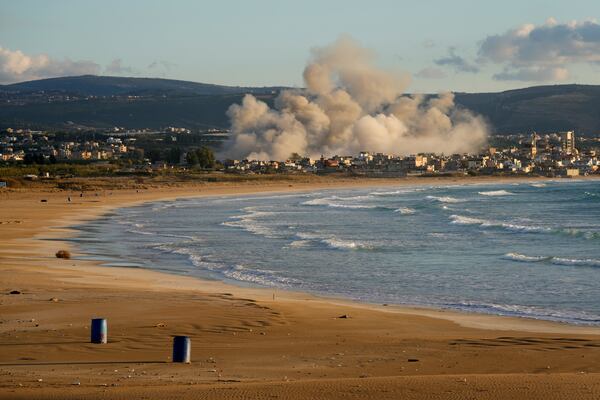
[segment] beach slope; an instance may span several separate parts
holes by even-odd
[[[373,306],[297,293],[235,287],[216,282],[135,269],[105,267],[77,258],[77,250],[61,239],[73,234],[66,226],[96,217],[112,208],[147,201],[188,196],[223,195],[269,191],[312,190],[313,186],[278,184],[263,187],[252,185],[212,185],[89,193],[81,197],[59,191],[24,190],[0,193],[0,232],[0,399],[47,399],[106,398],[187,399],[306,398],[441,399],[483,398],[488,399],[595,399],[600,397],[600,330],[532,320],[386,306]],[[172,335],[190,335],[192,342],[192,364],[170,363]],[[89,344],[89,325],[92,317],[108,318],[109,344],[102,345]],[[74,259],[57,259],[54,254],[60,249],[72,251]]]

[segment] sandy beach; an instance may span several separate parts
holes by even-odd
[[[77,258],[77,250],[63,239],[75,234],[68,226],[98,217],[114,208],[130,206],[142,202],[186,197],[317,190],[323,188],[477,183],[491,179],[439,179],[365,180],[336,180],[317,182],[229,183],[221,183],[154,188],[88,191],[80,198],[79,193],[58,190],[26,189],[0,191],[0,399],[171,399],[324,398],[339,399],[465,399],[596,399],[600,397],[600,329],[525,319],[393,306],[375,306],[293,292],[237,287],[218,282],[131,268],[106,267]],[[190,335],[192,342],[192,364],[170,363],[172,335]],[[109,325],[109,344],[101,345],[89,344],[89,325],[91,317],[107,317]],[[69,260],[55,258],[57,249],[69,250],[75,257]]]

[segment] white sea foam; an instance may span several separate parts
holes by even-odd
[[[600,232],[598,231],[593,231],[583,230],[576,228],[566,228],[561,231],[571,236],[582,237],[588,239],[596,239],[600,238]]]
[[[424,188],[405,188],[407,189],[402,189],[391,191],[383,191],[371,192],[370,195],[377,196],[395,196],[397,195],[410,193],[422,191],[427,190]]]
[[[296,241],[292,241],[288,246],[288,247],[297,248],[306,247],[310,245],[310,240],[294,240]]]
[[[437,196],[430,195],[426,196],[427,199],[434,200],[443,203],[459,203],[467,201],[466,199],[461,199],[449,196]]]
[[[141,207],[130,214],[129,209],[109,219],[110,223],[98,228],[132,243],[122,257],[144,258],[143,265],[196,275],[218,277],[261,285],[290,287],[327,294],[333,293],[367,301],[445,306],[455,309],[557,320],[565,322],[600,324],[600,319],[591,314],[600,312],[595,304],[593,290],[584,290],[591,277],[600,270],[600,259],[593,242],[584,243],[584,238],[600,237],[600,226],[594,219],[597,187],[565,184],[562,193],[558,185],[546,184],[553,189],[544,200],[557,202],[550,215],[533,207],[542,189],[535,189],[535,183],[523,182],[528,191],[519,191],[511,186],[458,186],[449,190],[437,187],[412,195],[398,187],[369,191],[326,191],[279,201],[280,196],[272,196],[276,201],[261,201],[258,197],[248,198],[251,203],[232,198],[221,204],[205,198],[194,206],[203,212],[194,212],[189,203],[181,209],[154,213],[149,206]],[[518,273],[490,280],[486,269],[473,270],[473,280],[460,279],[461,258],[459,253],[450,252],[441,269],[439,255],[447,249],[469,247],[472,236],[463,234],[466,230],[481,236],[486,247],[473,249],[473,262],[485,265],[491,253],[508,261],[497,260],[498,264],[512,267]],[[485,197],[477,193],[493,189],[505,189],[516,194],[512,197]],[[391,280],[396,259],[408,266],[401,272],[410,279]],[[205,243],[186,242],[186,236],[197,232],[212,232]],[[447,285],[439,286],[427,279],[431,267]],[[320,265],[325,254],[328,260],[327,271],[303,268],[308,265]],[[123,229],[155,232],[156,236],[127,235]],[[528,296],[536,291],[554,293],[551,299]],[[515,198],[523,199],[508,210],[501,202]],[[370,208],[388,206],[387,212],[352,210],[365,207]],[[508,298],[501,289],[512,284],[514,290]],[[182,232],[181,238],[171,239],[167,236]],[[113,248],[119,253],[128,243]],[[522,246],[533,239],[535,247]],[[585,308],[591,315],[578,315]],[[315,201],[314,207],[300,204]],[[395,214],[397,224],[389,223]],[[242,234],[247,240],[235,241]],[[124,227],[114,225],[126,220]],[[265,234],[278,240],[264,239]],[[577,202],[564,201],[574,197]],[[144,246],[146,251],[134,252]]]
[[[227,265],[223,263],[214,262],[206,260],[203,256],[199,255],[194,248],[184,246],[190,243],[189,241],[184,243],[170,243],[151,246],[155,249],[165,252],[179,254],[186,256],[193,266],[198,268],[220,274],[228,278],[240,281],[254,283],[265,286],[290,286],[297,283],[295,279],[278,276],[274,271],[255,268],[250,268],[239,265]]]
[[[494,191],[486,191],[478,192],[478,194],[486,196],[504,196],[513,195],[515,194],[505,190],[496,190]]]
[[[596,267],[600,267],[600,260],[587,258],[587,259],[570,258],[550,256],[530,256],[517,253],[506,253],[503,258],[515,261],[532,263],[547,262],[557,265],[570,266],[579,266]]]
[[[369,200],[375,198],[371,195],[369,194],[367,195],[361,195],[346,197],[339,197],[337,198],[343,201],[358,201]]]
[[[146,231],[138,229],[131,229],[126,231],[126,232],[136,234],[150,236],[156,235],[156,233]]]
[[[324,206],[333,208],[354,209],[367,209],[388,208],[372,204],[356,204],[356,200],[363,200],[373,198],[370,196],[363,196],[345,197],[330,196],[330,197],[311,199],[300,204],[310,206]]]
[[[159,235],[161,236],[180,239],[185,239],[193,241],[198,241],[199,239],[198,237],[194,236],[177,234],[167,233],[160,233]]]
[[[453,234],[438,232],[431,232],[427,234],[429,236],[438,239],[446,239],[454,235],[451,235]]]
[[[532,183],[531,186],[533,187],[540,188],[548,186],[544,183]]]
[[[327,238],[320,240],[324,243],[330,247],[336,249],[350,249],[365,248],[365,247],[354,241],[343,240],[335,238]]]
[[[451,215],[450,218],[453,224],[466,225],[478,225],[482,227],[498,227],[503,228],[509,230],[523,232],[550,232],[553,230],[551,228],[539,226],[531,225],[525,225],[519,224],[500,221],[489,220],[477,218],[458,215]]]
[[[236,202],[264,200],[277,200],[287,198],[303,198],[315,196],[321,193],[314,193],[301,193],[285,194],[269,195],[271,196],[263,195],[259,195],[243,197],[225,197],[213,199],[210,201],[215,204],[216,204]]]
[[[600,267],[600,260],[596,259],[573,259],[558,257],[553,257],[551,261],[553,264],[569,266],[581,266],[596,267]]]
[[[322,234],[303,232],[298,232],[295,236],[305,243],[301,244],[304,246],[312,242],[321,243],[332,249],[345,250],[372,249],[373,247],[371,244],[363,242],[339,238],[331,234]]]
[[[379,208],[379,206],[373,205],[353,204],[346,204],[332,203],[327,206],[335,208],[357,209],[374,209]]]
[[[581,325],[597,325],[600,321],[600,316],[585,312],[579,312],[568,310],[564,311],[523,305],[509,304],[504,304],[466,301],[459,303],[449,303],[442,306],[465,311],[499,315],[523,317],[553,321],[568,322]]]
[[[482,219],[464,216],[454,214],[450,216],[450,219],[452,219],[452,223],[456,224],[465,225],[483,225],[487,223],[489,223],[490,222]]]
[[[246,212],[246,214],[231,216],[229,221],[222,222],[221,225],[231,227],[240,228],[256,235],[272,238],[278,236],[275,230],[267,225],[258,221],[259,219],[275,215],[278,213],[258,210],[256,207],[246,207],[242,209]]]
[[[157,212],[172,208],[181,208],[185,206],[185,204],[181,204],[177,202],[165,202],[161,203],[153,203],[156,204],[152,207],[152,211]]]
[[[552,257],[540,256],[529,256],[517,253],[511,253],[504,254],[503,258],[506,259],[514,261],[525,262],[540,262],[549,260]]]
[[[218,273],[230,279],[258,284],[264,286],[275,286],[284,287],[291,286],[299,282],[291,278],[278,276],[275,271],[255,268],[249,268],[239,264],[233,265],[229,265],[207,261],[202,257],[196,254],[189,254],[189,259],[192,264],[199,268]]]
[[[477,225],[485,228],[490,227],[502,228],[511,231],[520,232],[543,233],[553,233],[579,237],[590,240],[599,239],[600,237],[600,232],[596,231],[590,231],[573,228],[550,227],[534,225],[525,225],[521,223],[508,222],[482,219],[478,218],[456,215],[450,215],[451,223],[461,225]]]

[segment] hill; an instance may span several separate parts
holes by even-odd
[[[139,78],[85,75],[80,76],[52,78],[18,83],[0,86],[0,90],[24,94],[43,91],[48,92],[60,92],[69,93],[74,95],[87,96],[159,95],[163,94],[180,95],[217,95],[239,93],[267,93],[280,88],[274,87],[245,87],[229,86],[156,78]]]
[[[494,93],[456,93],[456,102],[462,106],[486,117],[497,133],[527,132],[533,130],[544,133],[565,130],[575,130],[580,133],[587,134],[600,133],[600,86],[590,85],[573,85],[540,86]]]
[[[228,122],[225,112],[230,105],[239,102],[245,93],[253,93],[269,104],[283,87],[235,87],[165,79],[145,78],[129,78],[98,76],[81,76],[47,79],[0,86],[0,127],[26,127],[42,129],[53,129],[90,128],[101,129],[117,126],[132,128],[158,128],[168,126],[179,126],[193,129],[228,128]],[[494,93],[456,93],[456,103],[485,117],[490,123],[495,133],[516,133],[534,130],[542,133],[573,129],[582,134],[600,133],[600,86],[584,85],[557,85],[553,86],[540,86]]]

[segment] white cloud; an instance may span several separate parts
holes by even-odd
[[[105,69],[105,73],[111,75],[137,75],[138,71],[131,67],[123,65],[122,59],[117,58],[112,60],[110,64],[107,65]]]
[[[442,70],[438,68],[432,67],[427,67],[414,74],[417,78],[430,79],[442,79],[446,77],[446,73]]]
[[[456,54],[456,50],[453,46],[448,49],[448,56],[434,60],[435,64],[442,66],[449,66],[453,68],[458,72],[476,73],[479,72],[479,67],[468,61],[464,58]]]
[[[60,60],[52,58],[45,54],[35,55],[28,55],[19,50],[11,50],[6,48],[0,47],[0,83],[6,84],[23,81],[62,76],[69,76],[91,74],[99,74],[101,70],[100,65],[91,61],[80,60],[76,61],[66,58]]]
[[[503,72],[497,74],[493,77],[498,80],[551,81],[565,81],[569,76],[568,66],[576,64],[600,64],[600,25],[594,21],[574,21],[564,24],[559,24],[554,18],[550,18],[543,24],[538,26],[527,24],[499,35],[491,35],[483,40],[479,49],[480,62],[491,62],[503,66]]]
[[[528,68],[506,69],[503,71],[494,75],[493,78],[497,80],[512,80],[532,82],[565,81],[569,78],[569,72],[567,69],[558,67],[526,67]]]

